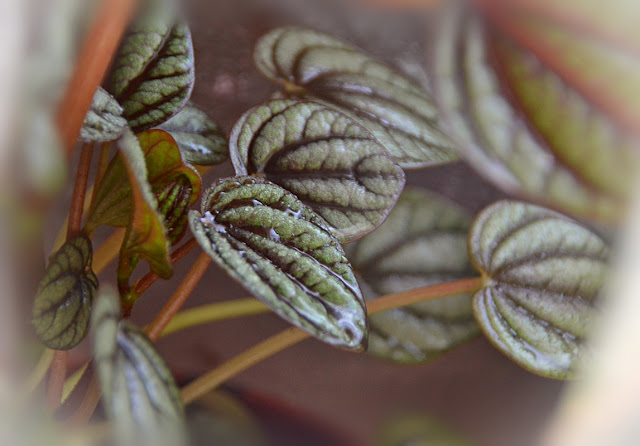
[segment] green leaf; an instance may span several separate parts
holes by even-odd
[[[123,116],[127,119],[132,130],[138,132],[158,125],[175,115],[187,102],[191,94],[194,83],[194,56],[190,31],[183,19],[177,17],[172,8],[166,7],[165,2],[147,2],[147,6],[133,24],[124,38],[115,60],[113,68],[107,82],[107,89],[123,107]]]
[[[539,375],[556,378],[570,378],[575,376],[576,368],[588,355],[585,339],[597,314],[596,301],[607,271],[608,248],[600,237],[576,222],[558,213],[533,205],[512,201],[501,201],[485,209],[475,220],[469,234],[468,246],[472,263],[486,278],[486,286],[473,297],[474,314],[484,333],[495,346],[520,365]]]
[[[228,150],[226,136],[222,129],[208,117],[206,113],[189,103],[175,116],[158,127],[170,133],[178,145],[183,158],[188,163],[198,165],[213,165],[222,163],[228,159]]]
[[[356,48],[340,40],[312,30],[293,27],[274,29],[259,40],[254,51],[254,60],[259,70],[269,79],[284,84],[289,92],[305,94],[326,101],[360,121],[379,140],[402,167],[413,168],[449,162],[457,158],[447,137],[438,128],[438,112],[429,95],[414,82]]]
[[[138,262],[139,258],[144,258],[149,264],[152,271],[162,278],[169,278],[172,273],[172,266],[169,256],[169,242],[163,220],[163,216],[159,214],[157,201],[148,182],[145,158],[138,139],[128,131],[120,141],[120,153],[128,176],[130,188],[130,202],[133,206],[120,255],[118,267],[118,281],[121,292],[127,292],[126,284]]]
[[[94,333],[94,357],[102,390],[103,400],[107,414],[112,421],[120,444],[134,444],[133,441],[145,440],[143,444],[181,445],[184,434],[184,411],[180,396],[172,375],[163,359],[156,350],[153,344],[141,330],[121,318],[120,303],[114,291],[108,289],[101,292],[98,296],[92,322]]]
[[[83,340],[87,333],[93,299],[95,293],[98,286],[98,279],[91,269],[92,253],[91,240],[82,234],[70,239],[51,257],[44,276],[39,285],[32,311],[32,323],[38,337],[47,347],[58,350],[71,349]]]
[[[404,185],[404,173],[388,155],[386,151],[365,128],[344,114],[328,106],[310,101],[274,100],[247,111],[235,125],[230,135],[230,153],[237,175],[259,174],[292,192],[328,222],[333,233],[343,242],[354,240],[373,230],[382,223],[395,203]]]
[[[468,260],[466,241],[471,219],[463,210],[420,189],[408,189],[403,192],[396,206],[382,226],[357,242],[346,247],[347,255],[353,266],[366,299],[374,299],[383,295],[400,292],[468,277],[475,275]],[[429,361],[475,336],[479,330],[472,313],[471,295],[464,294],[395,309],[369,317],[369,353],[382,358],[403,363],[413,364]]]
[[[510,37],[500,33],[476,17],[452,11],[443,23],[436,58],[436,92],[443,111],[443,125],[474,168],[499,187],[580,216],[610,221],[618,219],[622,213],[640,167],[638,140],[616,124],[613,119],[559,73]],[[554,39],[562,55],[561,60],[585,59],[583,46],[597,46],[588,38],[572,36],[572,46],[556,28],[543,29],[536,35]],[[595,75],[594,69],[606,64],[600,59],[588,59],[591,63],[581,68],[584,77]],[[513,23],[521,31],[533,24]]]
[[[201,212],[191,211],[189,219],[191,230],[204,251],[250,292],[286,320],[328,343],[353,349],[363,349],[366,345],[366,311],[359,287],[338,240],[332,235],[325,222],[291,193],[266,180],[252,177],[237,177],[220,181],[204,193]]]
[[[114,98],[107,92],[102,87],[98,87],[94,95],[91,106],[86,116],[82,127],[80,131],[80,137],[81,141],[90,143],[111,141],[117,139],[122,133],[127,126],[127,121],[122,116],[122,108]]]
[[[471,444],[450,429],[450,428],[427,416],[419,414],[396,417],[383,424],[379,434],[376,446],[463,446]]]

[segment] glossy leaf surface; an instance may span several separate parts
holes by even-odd
[[[140,15],[134,22],[125,36],[116,57],[112,71],[107,82],[107,89],[123,107],[123,116],[127,119],[132,130],[138,132],[160,124],[175,115],[187,102],[191,94],[194,82],[194,59],[191,35],[187,24],[181,19],[177,18],[173,8],[165,6],[166,2],[148,2]]]
[[[107,92],[102,87],[98,87],[94,95],[91,106],[86,116],[80,131],[80,137],[81,141],[90,143],[95,142],[102,142],[116,140],[122,133],[127,125],[127,121],[122,116],[122,108],[114,98]]]
[[[620,217],[640,167],[639,143],[586,95],[558,71],[514,40],[474,16],[452,10],[442,25],[436,60],[436,92],[443,111],[443,125],[473,166],[489,180],[508,191],[521,193],[531,198],[580,216],[605,220],[614,220]],[[596,44],[582,37],[576,39],[572,47],[556,29],[548,29],[538,34],[554,39],[564,61],[566,54],[573,54],[571,59],[579,60],[585,47],[596,48]],[[591,58],[588,66],[583,66],[583,73],[594,74],[593,67],[603,66],[603,60]],[[517,24],[519,30],[538,25],[533,21]]]
[[[420,189],[408,189],[403,192],[396,206],[382,226],[357,242],[346,247],[348,257],[357,273],[362,290],[366,299],[374,299],[380,296],[474,276],[473,270],[468,260],[466,241],[471,218],[460,208]],[[403,363],[419,363],[428,361],[476,335],[479,331],[473,316],[470,295],[466,294],[416,304],[369,316],[369,353],[379,357]]]
[[[473,297],[474,313],[485,335],[504,353],[519,364],[540,375],[557,378],[572,378],[576,368],[588,355],[585,339],[596,315],[596,299],[603,284],[607,268],[608,249],[603,240],[588,229],[561,214],[536,206],[514,201],[501,201],[482,211],[473,224],[468,243],[472,263],[486,278],[486,286]]]
[[[219,126],[208,117],[206,113],[189,103],[176,115],[158,127],[170,133],[177,143],[183,158],[185,162],[197,165],[211,165],[220,164],[228,159],[228,147],[225,133]]]
[[[271,181],[292,192],[328,222],[334,234],[343,242],[358,238],[379,226],[395,203],[404,185],[404,173],[371,134],[361,125],[341,112],[322,104],[309,101],[275,100],[253,108],[245,113],[235,125],[230,135],[230,153],[237,175],[261,174]]]
[[[51,257],[44,276],[39,286],[34,303],[32,313],[32,324],[39,339],[49,348],[60,350],[64,350],[72,348],[82,341],[87,334],[94,294],[98,286],[98,279],[91,269],[92,253],[91,241],[85,235],[79,235],[69,240]]]
[[[279,186],[263,179],[248,177],[238,177],[221,181],[204,193],[201,212],[191,211],[189,219],[191,230],[202,248],[228,273],[254,295],[286,320],[328,343],[353,349],[363,349],[366,345],[366,312],[361,293],[352,270],[337,239],[332,235],[325,222],[292,194]]]
[[[112,421],[121,444],[131,444],[135,441],[144,440],[145,444],[180,445],[183,434],[184,411],[179,392],[170,371],[152,343],[141,330],[121,318],[119,301],[114,291],[108,290],[102,292],[96,301],[96,306],[92,322],[94,333],[94,357],[102,390],[102,396],[107,414]]]
[[[438,112],[428,94],[414,82],[349,44],[322,33],[303,28],[287,27],[273,30],[259,40],[254,51],[254,60],[259,70],[270,79],[284,84],[289,92],[308,95],[328,102],[358,120],[373,133],[402,167],[412,168],[448,162],[457,158],[448,139],[438,128]]]

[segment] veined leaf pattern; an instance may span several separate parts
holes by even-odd
[[[440,131],[438,123],[438,112],[430,96],[414,82],[356,48],[343,41],[313,30],[294,27],[273,29],[259,40],[254,51],[254,60],[259,70],[271,80],[285,84],[286,89],[293,93],[302,93],[327,102],[361,122],[380,141],[399,164],[405,168],[414,168],[454,161],[457,157],[448,138]]]
[[[220,181],[204,193],[201,212],[190,211],[190,227],[203,250],[228,273],[254,295],[286,320],[328,343],[352,349],[364,349],[367,340],[366,311],[359,287],[338,240],[332,235],[325,222],[291,193],[267,180],[253,177],[237,177]]]
[[[68,240],[51,258],[37,292],[32,311],[32,324],[39,339],[49,348],[60,350],[64,350],[72,348],[85,338],[88,328],[94,295],[98,286],[98,279],[91,269],[92,255],[92,247],[90,239],[83,235],[79,235]]]
[[[519,364],[540,375],[557,378],[572,378],[577,367],[588,355],[585,339],[597,314],[597,299],[607,271],[608,248],[600,237],[571,219],[548,209],[516,201],[501,201],[485,209],[476,219],[469,234],[468,246],[472,263],[486,278],[486,285],[473,298],[474,314],[484,333],[494,345]]]
[[[471,217],[460,208],[420,189],[406,189],[384,224],[375,231],[356,242],[346,246],[345,250],[357,274],[361,288],[366,299],[374,299],[381,296],[468,277],[474,277],[475,273],[468,260],[466,244]],[[409,364],[426,362],[475,336],[479,331],[472,312],[471,295],[466,294],[425,302],[369,316],[369,353],[382,358]]]
[[[122,108],[115,99],[107,92],[102,87],[98,87],[94,95],[91,106],[86,116],[80,131],[80,139],[84,142],[90,143],[111,141],[117,139],[122,133],[127,126],[127,120],[121,116],[123,111]]]
[[[245,113],[235,125],[230,135],[230,150],[232,162],[238,175],[259,174],[292,192],[328,222],[334,234],[343,242],[354,240],[373,230],[384,220],[395,203],[404,185],[404,173],[367,129],[346,115],[326,105],[312,101],[274,100],[265,104],[257,106]]]

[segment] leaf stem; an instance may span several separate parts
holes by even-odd
[[[45,377],[53,360],[55,351],[47,348],[45,348],[40,357],[37,363],[26,382],[25,389],[26,394],[30,394],[35,390]]]
[[[134,295],[139,296],[143,294],[149,288],[159,279],[158,275],[152,272],[149,272],[134,285]],[[171,263],[174,265],[182,259],[197,246],[197,242],[194,237],[186,242],[175,250],[171,255]]]
[[[195,262],[185,278],[181,283],[160,312],[153,321],[147,328],[146,332],[150,339],[155,342],[160,336],[164,329],[184,304],[206,271],[211,261],[210,257],[206,253],[202,253]]]
[[[50,368],[50,372],[47,390],[47,406],[51,409],[55,409],[60,405],[63,389],[63,387],[66,375],[68,351],[66,350],[55,350],[53,358]]]
[[[181,393],[183,401],[186,404],[204,395],[224,382],[263,360],[309,337],[307,333],[297,328],[288,328],[243,352],[183,387]],[[368,302],[368,311],[369,315],[412,304],[477,291],[483,286],[484,280],[482,276],[434,285],[412,290],[383,296]]]
[[[254,298],[247,298],[245,299],[237,299],[213,304],[205,305],[183,311],[177,314],[170,322],[163,331],[161,337],[192,327],[216,321],[224,320],[246,316],[264,313],[271,311],[266,305]]]
[[[89,421],[100,400],[101,394],[99,381],[94,370],[92,369],[89,383],[83,399],[74,414],[68,419],[68,424],[72,426],[84,425]]]
[[[138,2],[134,0],[103,0],[83,45],[66,91],[58,107],[56,115],[56,123],[68,156],[72,153],[78,135],[86,114],[90,106],[94,94],[105,74]]]
[[[113,233],[95,250],[92,263],[93,270],[96,275],[100,274],[117,256],[120,250],[120,248],[123,242],[126,231],[124,228],[119,228]]]
[[[67,240],[80,232],[82,221],[85,197],[89,174],[93,152],[93,148],[91,144],[83,144],[77,169],[75,182],[70,205],[69,216],[67,231]]]

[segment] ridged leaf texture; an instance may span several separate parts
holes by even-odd
[[[259,70],[269,79],[284,84],[289,92],[308,95],[328,102],[357,119],[373,133],[402,167],[413,168],[449,162],[457,158],[448,139],[438,128],[438,112],[429,94],[414,82],[358,49],[343,41],[313,30],[294,27],[286,27],[273,30],[259,39],[254,52],[254,60]]]
[[[127,120],[121,116],[123,111],[122,108],[115,99],[107,92],[102,87],[98,87],[94,95],[89,111],[88,111],[80,131],[80,139],[84,142],[92,143],[110,141],[117,139],[122,133],[127,126]]]
[[[549,209],[514,201],[500,201],[481,212],[474,222],[469,235],[468,245],[471,261],[486,279],[486,285],[473,298],[474,314],[484,333],[494,345],[517,363],[540,375],[556,378],[570,378],[575,376],[576,369],[589,355],[585,340],[597,314],[597,298],[604,281],[607,270],[608,247],[600,237],[571,219]]]
[[[94,295],[98,286],[98,279],[91,269],[92,255],[92,248],[91,241],[83,234],[70,239],[51,257],[44,276],[39,285],[32,311],[32,324],[38,337],[46,347],[58,350],[71,349],[83,340],[87,334]]]
[[[245,113],[234,126],[230,138],[230,154],[237,175],[259,174],[293,193],[328,222],[334,234],[343,242],[354,240],[373,230],[382,223],[395,203],[404,185],[404,173],[367,129],[343,113],[323,104],[311,101],[283,100],[274,100],[265,104],[257,106]]]
[[[205,252],[228,273],[254,295],[286,320],[328,343],[352,349],[362,349],[366,346],[367,334],[365,305],[351,267],[338,240],[332,235],[325,221],[292,194],[279,186],[263,179],[252,177],[237,177],[223,180],[206,191],[203,197],[201,212],[191,211],[189,220],[192,232]]]
[[[116,98],[123,108],[123,116],[127,119],[132,130],[138,132],[159,125],[173,116],[187,103],[194,85],[194,56],[191,36],[189,28],[185,21],[176,14],[173,8],[164,6],[166,2],[145,2],[145,6],[124,37],[105,87]]]
[[[346,246],[347,255],[357,275],[365,299],[374,299],[383,295],[400,292],[477,275],[468,261],[466,243],[472,217],[456,206],[421,189],[408,189],[403,192],[397,204],[383,225],[375,231],[355,243]],[[426,362],[436,357],[475,336],[479,331],[472,312],[471,295],[465,294],[421,303],[369,316],[369,353],[382,358],[402,363],[412,364]]]
[[[572,78],[566,78],[563,67],[547,63],[537,53],[473,15],[452,8],[443,20],[436,57],[435,89],[443,114],[443,125],[474,168],[495,184],[509,192],[517,192],[537,201],[582,217],[613,221],[620,217],[640,166],[638,139],[616,123],[613,116],[604,111],[589,92],[579,88],[581,81],[600,79],[601,72],[610,63],[616,66],[617,52],[606,50],[607,58],[598,50],[600,43],[569,30],[569,35],[548,23],[535,20],[512,20],[518,34],[533,33],[526,41],[553,47],[553,60],[563,64],[579,63],[581,68],[572,67]],[[598,85],[614,84],[615,76],[605,76]]]
[[[172,375],[165,362],[156,350],[154,345],[141,330],[121,318],[121,313],[119,299],[113,290],[107,289],[98,296],[92,322],[94,334],[94,358],[102,391],[102,398],[107,414],[113,423],[119,444],[131,445],[143,440],[143,444],[181,445],[184,434],[184,411],[179,392]]]
[[[183,158],[185,162],[197,165],[213,165],[222,163],[228,159],[228,146],[226,136],[223,130],[203,111],[191,104],[187,104],[179,113],[158,127],[170,133],[177,143]]]

